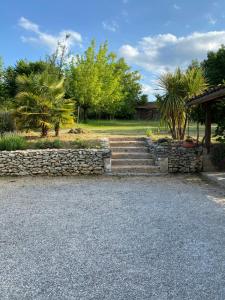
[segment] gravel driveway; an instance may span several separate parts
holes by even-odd
[[[225,300],[225,193],[218,188],[213,187],[195,177],[185,177],[132,178],[113,178],[109,177],[85,178],[32,178],[0,179],[0,300],[29,299],[86,299],[113,299],[118,300],[131,299],[155,299],[159,300],[170,299],[190,299]]]

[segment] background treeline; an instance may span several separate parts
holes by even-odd
[[[87,118],[98,118],[109,119],[113,118],[126,119],[132,119],[135,115],[135,107],[139,104],[143,104],[148,102],[148,97],[142,93],[142,87],[140,83],[141,75],[136,71],[132,71],[123,58],[118,59],[115,53],[109,52],[107,43],[102,44],[97,50],[95,42],[93,40],[90,46],[82,55],[73,56],[68,54],[68,50],[65,45],[59,43],[58,48],[54,54],[43,60],[32,62],[25,60],[19,60],[15,66],[10,66],[4,69],[2,59],[0,65],[0,109],[4,114],[4,118],[6,118],[5,111],[13,112],[17,126],[27,129],[36,128],[41,128],[42,135],[46,135],[49,128],[54,127],[57,134],[61,125],[74,119],[87,120]],[[12,127],[15,122],[10,122]]]

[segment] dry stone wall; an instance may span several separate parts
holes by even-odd
[[[160,166],[161,172],[176,173],[192,173],[201,172],[203,164],[202,148],[201,146],[192,148],[186,148],[182,147],[179,143],[168,143],[162,144],[154,143],[148,139],[148,144],[149,150],[152,154],[155,160],[155,164]]]
[[[46,149],[44,150],[32,150],[4,151],[0,151],[0,176],[7,176],[44,175],[54,176],[86,174],[84,175],[94,174],[96,175],[105,173],[105,163],[110,157],[110,149],[84,149],[80,150],[76,149]]]

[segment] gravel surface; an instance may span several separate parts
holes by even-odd
[[[113,178],[109,177],[81,178],[0,178],[0,300],[29,299],[86,299],[113,299],[117,300],[148,299],[158,300],[171,299],[190,299],[225,300],[225,192],[218,187],[214,187],[195,177],[175,177]]]

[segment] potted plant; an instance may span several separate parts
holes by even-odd
[[[196,143],[192,137],[188,136],[187,137],[182,144],[183,147],[186,148],[192,148],[196,146]]]

